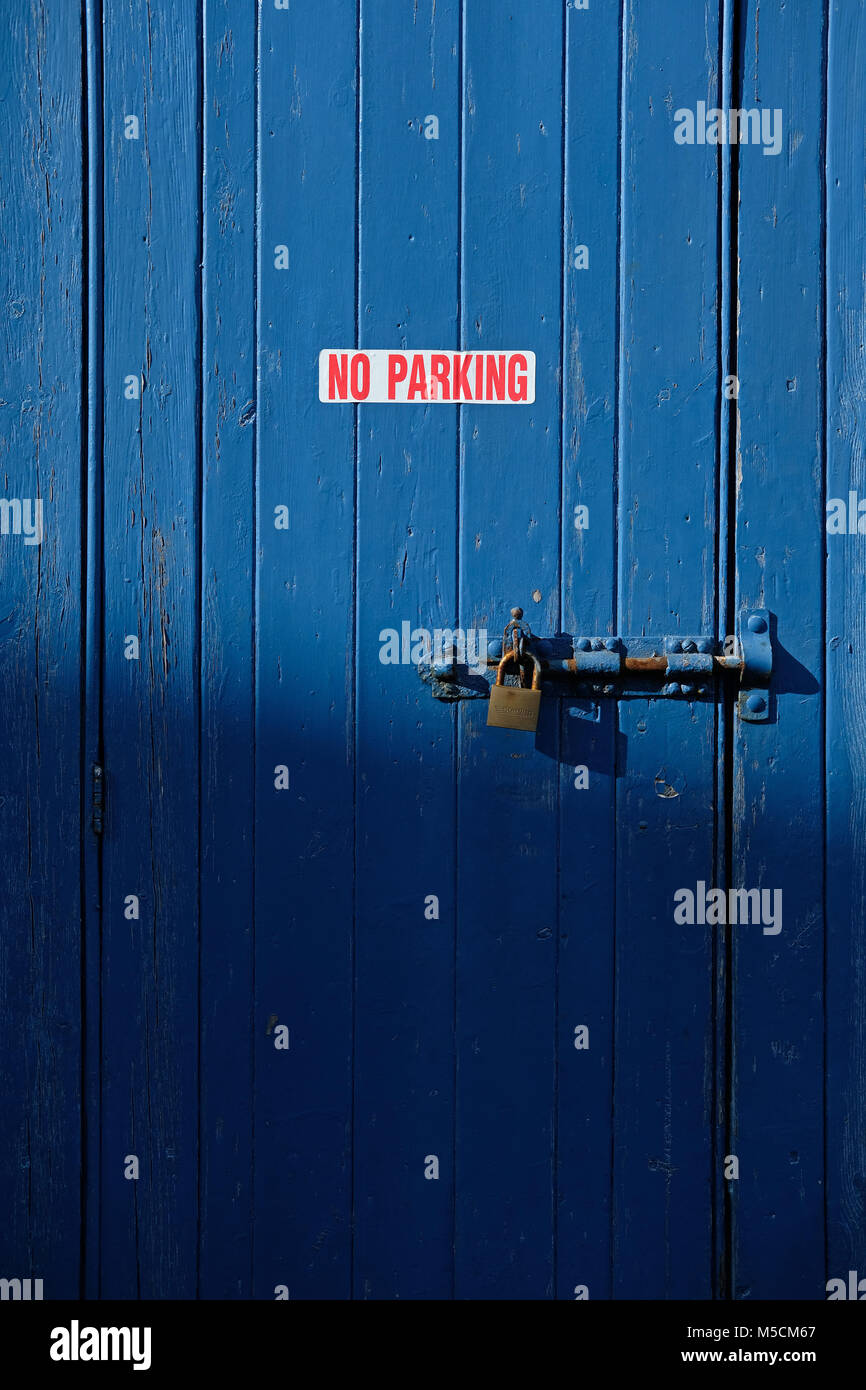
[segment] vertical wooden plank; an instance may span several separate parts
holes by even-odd
[[[716,311],[718,264],[718,153],[715,147],[680,146],[674,141],[674,110],[704,101],[713,107],[721,94],[718,68],[719,6],[708,0],[678,13],[676,24],[661,24],[647,7],[629,0],[625,7],[622,204],[618,590],[620,630],[629,635],[700,637],[715,632],[716,430],[720,392]],[[714,879],[715,712],[711,700],[667,699],[621,701],[618,739],[614,1212],[613,1296],[621,1298],[710,1298],[712,1289],[713,943],[709,927],[675,923],[675,891]]]
[[[201,1297],[249,1297],[251,1293],[252,1094],[253,790],[253,608],[255,380],[255,10],[220,0],[205,0],[203,16],[204,209],[203,264],[202,692],[201,1021]]]
[[[718,317],[723,384],[718,433],[718,544],[716,558],[716,637],[731,648],[729,637],[736,632],[735,511],[737,469],[736,330],[738,267],[736,225],[737,205],[736,146],[721,145],[719,159],[720,217],[720,260]],[[732,1064],[730,1028],[731,968],[731,931],[728,925],[714,934],[715,1024],[714,1134],[716,1146],[713,1179],[713,1231],[714,1297],[730,1298],[730,1199],[732,1179],[726,1177],[725,1156],[730,1153]],[[716,728],[716,885],[726,891],[730,888],[732,775],[733,742],[738,692],[733,682],[719,682]],[[721,36],[720,107],[727,112],[734,107],[733,92],[738,33],[738,0],[721,0]]]
[[[353,839],[354,413],[318,403],[317,360],[321,347],[351,345],[355,336],[356,165],[356,14],[344,0],[328,0],[314,8],[261,5],[259,15],[257,398],[257,558],[255,910],[255,1188],[254,1296],[346,1299],[350,1290]]]
[[[107,6],[104,15],[105,166],[105,449],[104,453],[105,601],[104,718],[107,811],[104,847],[103,1016],[102,1297],[194,1297],[197,1253],[198,819],[198,601],[198,293],[200,165],[198,146],[200,41],[195,12],[161,0],[131,0],[123,6]],[[125,1177],[131,1156],[138,1160],[138,1179]]]
[[[573,637],[614,634],[617,335],[620,57],[621,33],[618,17],[598,5],[588,10],[566,9],[566,54],[563,378],[562,628]],[[571,1300],[585,1289],[590,1300],[611,1297],[611,1172],[613,1059],[616,703],[562,699],[560,757],[560,913],[558,973],[557,1214],[557,1297]]]
[[[864,775],[863,704],[866,679],[862,595],[866,566],[863,515],[857,515],[857,533],[835,531],[827,537],[827,739],[826,1085],[827,1089],[827,1277],[848,1280],[848,1270],[857,1270],[859,1279],[866,1277],[866,1021],[863,1004],[866,987],[866,848],[864,844]],[[861,78],[866,57],[866,8],[861,0],[843,4],[833,0],[829,7],[827,90],[827,285],[827,497],[836,501],[827,514],[840,518],[839,500],[848,512],[849,492],[856,492],[858,509],[866,495],[863,366],[866,301],[863,276],[864,216],[863,131],[866,127],[866,95]]]
[[[0,846],[3,858],[3,921],[0,933],[0,1052],[3,1058],[0,1165],[4,1212],[0,1237],[0,1268],[7,1279],[42,1279],[45,1299],[79,1297],[81,1120],[80,881],[81,562],[82,264],[81,29],[79,9],[56,2],[15,7],[4,16],[1,85],[6,136],[0,147],[0,293],[4,371],[0,399],[0,691],[7,744],[0,779]]]
[[[86,57],[86,212],[83,251],[86,256],[86,332],[83,353],[87,376],[86,427],[87,456],[84,553],[85,577],[84,616],[84,702],[82,767],[85,799],[92,800],[97,786],[97,767],[102,772],[103,564],[103,254],[104,250],[103,195],[104,187],[103,72],[101,0],[85,0],[83,16]],[[98,810],[92,805],[82,827],[83,981],[83,1143],[82,1220],[83,1296],[88,1299],[98,1298],[100,1285],[102,1008],[101,947],[102,873]]]
[[[551,0],[516,8],[474,1],[465,8],[464,44],[461,344],[466,350],[527,349],[536,353],[536,402],[530,406],[461,406],[460,618],[463,626],[502,630],[513,604],[522,607],[534,631],[548,636],[560,623],[562,134],[564,6]],[[557,932],[558,705],[545,699],[537,738],[486,727],[486,703],[471,701],[460,712],[458,827],[456,1294],[458,1298],[548,1298],[554,1294],[553,1163],[556,1025],[555,986]]]
[[[355,1298],[443,1298],[451,1296],[453,1223],[455,708],[432,699],[405,651],[399,664],[387,663],[387,633],[456,627],[457,406],[420,404],[358,407],[358,694],[357,705],[358,805],[355,1140]],[[456,0],[423,0],[412,8],[399,0],[370,4],[361,3],[359,336],[361,347],[455,348],[458,344],[459,5]]]
[[[822,198],[824,83],[824,20],[821,4],[792,8],[747,0],[741,13],[739,107],[772,114],[782,145],[775,155],[752,143],[739,146],[739,485],[736,536],[738,608],[767,607],[776,619],[775,697],[768,724],[738,723],[734,753],[733,886],[782,893],[781,932],[748,925],[732,927],[733,993],[733,1142],[741,1175],[732,1185],[734,1298],[821,1298],[824,1284],[822,826],[822,699],[821,694],[823,545],[821,440],[822,430]]]

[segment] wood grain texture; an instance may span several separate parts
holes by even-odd
[[[463,626],[502,628],[513,604],[522,607],[534,631],[548,634],[558,626],[561,478],[562,5],[545,0],[531,9],[486,3],[466,5],[464,34],[461,342],[464,349],[532,345],[537,357],[536,404],[512,411],[461,406],[460,615]],[[543,700],[537,741],[486,726],[485,703],[471,701],[460,710],[458,822],[456,1297],[549,1299],[554,1287],[554,1193],[556,885],[558,794],[557,706]]]
[[[254,722],[253,698],[254,596],[255,315],[255,14],[248,5],[240,12],[226,0],[209,0],[204,8],[203,89],[204,172],[202,393],[201,860],[201,1179],[200,1296],[219,1298],[251,1295],[253,1117],[252,1113],[253,855]]]
[[[864,832],[866,774],[863,723],[866,680],[864,669],[864,535],[827,535],[826,726],[825,761],[827,772],[826,867],[826,1093],[827,1277],[847,1279],[849,1270],[866,1271],[866,1014],[866,938]],[[826,497],[848,501],[849,490],[866,499],[866,467],[864,463],[864,332],[866,328],[866,297],[864,293],[864,167],[863,163],[864,93],[860,75],[866,55],[866,10],[863,3],[841,4],[834,0],[829,9],[827,89],[826,355]]]
[[[819,1299],[829,1277],[866,1276],[864,1085],[863,537],[825,535],[825,499],[863,494],[865,0],[695,0],[688,6],[476,0],[324,0],[318,5],[192,0],[25,0],[1,36],[0,499],[43,498],[46,537],[32,548],[0,523],[0,696],[9,734],[0,782],[0,843],[6,867],[0,936],[0,1278],[44,1278],[46,1297],[386,1300]],[[742,609],[771,609],[776,664],[768,723],[741,723],[731,695],[587,700],[546,685],[536,737],[486,727],[486,701],[437,702],[411,662],[380,660],[386,630],[484,629],[497,638],[514,604],[540,636],[724,637]],[[316,387],[319,350],[348,347],[534,351],[537,395],[533,406],[321,405]],[[783,891],[783,931],[675,923],[674,893],[699,884]],[[675,142],[676,112],[699,104],[782,112],[782,151]],[[90,773],[106,766],[106,832],[92,834]]]
[[[614,635],[616,628],[615,574],[619,263],[620,147],[611,134],[619,129],[621,32],[599,6],[585,12],[567,9],[565,43],[563,294],[562,558],[561,628],[572,635]],[[575,1287],[585,1286],[591,1299],[611,1297],[613,1032],[615,919],[615,763],[616,707],[613,701],[565,700],[560,708],[559,781],[559,907],[557,980],[556,1295],[573,1299]],[[589,1028],[589,1049],[576,1049],[576,1027]],[[576,507],[588,507],[588,528],[576,528]],[[583,270],[579,247],[586,247],[589,265]],[[589,785],[581,786],[584,767]]]
[[[315,399],[319,348],[351,344],[355,335],[357,31],[354,7],[336,0],[311,9],[298,6],[283,12],[263,4],[259,11],[257,386],[257,551],[255,887],[255,1209],[254,1294],[272,1300],[277,1284],[287,1287],[291,1298],[349,1297],[351,1276],[352,998],[354,799],[353,701],[354,643],[354,422],[351,410],[326,409]],[[274,1049],[276,1022],[289,1028],[289,1050]],[[289,530],[275,529],[276,507],[288,507]],[[275,789],[276,767],[288,768],[289,789]],[[277,246],[288,247],[288,270],[276,269]]]
[[[715,147],[678,146],[673,137],[673,110],[720,97],[718,3],[708,0],[680,16],[675,31],[662,32],[645,5],[627,3],[624,36],[618,535],[618,620],[621,633],[699,637],[715,629],[717,459],[715,437],[720,391],[718,352],[718,159]],[[617,753],[617,884],[614,1136],[614,1297],[708,1298],[712,1292],[714,1020],[713,934],[707,926],[675,924],[675,891],[714,881],[715,707],[705,700],[621,701]]]
[[[107,810],[103,855],[102,1060],[102,1295],[122,1298],[193,1297],[196,1291],[198,1126],[198,634],[200,351],[198,298],[200,253],[199,48],[196,11],[161,0],[131,0],[104,10],[105,195],[104,484],[105,619],[104,650],[104,734]],[[124,116],[138,116],[139,139],[125,139]],[[124,1178],[125,1156],[139,1159],[139,1180]],[[141,657],[126,660],[126,637],[138,637]],[[124,916],[129,894],[141,901],[138,920]],[[125,378],[139,380],[139,399],[125,396]]]
[[[0,681],[5,740],[0,779],[0,850],[3,864],[2,927],[0,934],[0,1131],[0,1185],[5,1213],[0,1230],[0,1277],[43,1280],[46,1299],[79,1296],[81,1117],[80,890],[79,886],[82,519],[81,472],[82,215],[80,97],[81,22],[76,6],[25,4],[7,12],[0,93],[6,136],[0,143],[0,310],[3,362],[0,402],[0,499],[4,508],[0,552]],[[43,543],[27,544],[21,526],[38,498],[43,508]],[[29,504],[16,521],[12,502]]]
[[[458,905],[455,899],[455,706],[432,701],[413,664],[382,664],[383,630],[456,628],[457,407],[411,408],[408,414],[380,404],[358,410],[356,805],[356,977],[355,1000],[354,1292],[356,1298],[448,1298],[453,1289],[454,1114],[454,950]],[[417,4],[361,4],[358,330],[361,347],[457,348],[460,138],[460,32],[457,0],[426,0]],[[425,1178],[427,1156],[438,1158],[439,1178]],[[430,114],[438,119],[438,139],[424,134]],[[438,899],[438,917],[425,916],[425,902]]]
[[[824,83],[824,18],[819,3],[797,12],[751,0],[743,7],[739,52],[742,105],[781,110],[784,134],[781,154],[767,157],[756,145],[740,146],[739,163],[738,488],[736,506],[737,608],[767,607],[774,615],[778,640],[775,705],[771,724],[738,724],[734,754],[732,879],[734,886],[782,890],[783,924],[778,936],[753,925],[732,927],[733,1078],[732,1150],[740,1159],[740,1178],[732,1187],[734,1298],[816,1298],[824,1293],[823,1037],[822,614],[824,547],[822,505],[822,198]]]

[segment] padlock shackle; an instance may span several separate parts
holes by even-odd
[[[513,648],[505,653],[498,665],[495,684],[500,687],[503,683],[504,668],[512,659],[517,664],[522,683],[522,671],[519,660]],[[532,691],[541,691],[541,666],[539,660],[533,652],[527,650],[527,654],[532,661],[534,667],[531,687]]]

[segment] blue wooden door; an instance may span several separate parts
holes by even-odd
[[[687,6],[593,0],[319,0],[201,0],[50,0],[18,7],[2,42],[3,382],[0,391],[0,687],[8,732],[0,799],[5,868],[0,946],[2,1094],[0,1278],[43,1280],[45,1297],[290,1299],[825,1299],[829,1282],[866,1268],[862,739],[860,733],[864,348],[864,0],[702,0]],[[538,731],[521,734],[486,723],[502,630],[516,606],[543,668]],[[411,399],[335,399],[319,398],[319,357],[331,350],[364,372],[371,352],[399,353]],[[486,401],[482,353],[534,362],[534,391]],[[417,384],[439,354],[437,390]]]

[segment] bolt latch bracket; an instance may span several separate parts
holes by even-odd
[[[748,722],[768,722],[770,714],[769,686],[772,674],[771,614],[766,610],[760,609],[741,616],[739,638],[742,657],[740,688],[738,698],[738,711],[742,719]]]
[[[430,685],[434,698],[447,701],[487,698],[506,642],[516,650],[519,662],[539,661],[546,695],[559,688],[561,695],[591,698],[712,698],[718,687],[715,677],[738,679],[737,707],[740,717],[746,722],[767,722],[770,717],[770,688],[773,664],[770,611],[760,609],[742,612],[736,636],[723,641],[705,636],[637,637],[566,635],[544,638],[536,636],[525,622],[511,621],[503,638],[488,642],[486,665],[466,667],[460,654],[452,650],[435,663],[419,665],[420,678]],[[512,614],[523,618],[521,609],[512,609]]]

